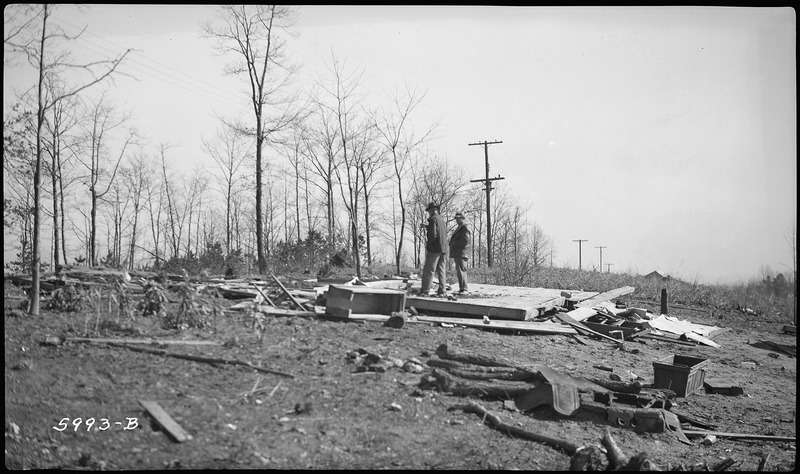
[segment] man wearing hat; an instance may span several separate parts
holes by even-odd
[[[449,242],[449,250],[450,258],[454,259],[459,287],[459,293],[464,293],[468,291],[466,267],[471,239],[471,232],[465,222],[465,217],[461,212],[457,212],[454,216],[458,227],[454,230]]]
[[[444,220],[439,213],[439,205],[434,203],[429,203],[425,210],[429,213],[426,229],[426,252],[425,261],[423,269],[421,295],[428,295],[430,290],[434,271],[435,269],[439,284],[437,292],[438,296],[445,296],[445,292],[446,278],[445,280],[447,238],[446,237],[446,228]]]

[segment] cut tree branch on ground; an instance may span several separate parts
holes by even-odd
[[[467,413],[471,413],[479,415],[483,420],[493,428],[507,435],[545,444],[552,447],[559,449],[571,456],[577,452],[579,447],[575,444],[568,441],[555,438],[531,432],[515,426],[502,422],[498,416],[490,412],[482,406],[474,402],[471,402],[467,404],[451,406],[447,411],[461,410]]]
[[[497,358],[485,356],[477,354],[462,352],[456,349],[447,346],[447,344],[442,344],[436,349],[436,354],[442,359],[453,360],[481,366],[504,367],[516,368],[516,364],[509,360],[504,358]]]
[[[124,348],[138,352],[148,353],[158,355],[206,363],[213,364],[217,364],[240,365],[261,372],[284,376],[294,378],[294,375],[287,373],[261,367],[255,366],[247,362],[227,359],[213,358],[168,352],[163,350],[151,349],[129,345],[116,343],[111,342],[107,345]]]
[[[531,384],[523,382],[508,382],[496,381],[492,383],[487,383],[476,381],[461,380],[443,371],[434,368],[430,374],[436,379],[437,388],[443,391],[448,392],[460,396],[480,396],[485,398],[500,399],[513,399],[529,391],[534,387]]]

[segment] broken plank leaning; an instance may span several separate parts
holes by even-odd
[[[634,292],[636,288],[629,286],[626,286],[608,291],[578,302],[575,306],[584,307],[591,307],[591,306],[602,302],[611,300]]]
[[[192,439],[192,436],[181,427],[157,402],[141,400],[139,402],[154,419],[161,426],[178,442],[184,442]]]
[[[213,341],[191,340],[147,339],[114,339],[96,338],[74,337],[68,337],[64,339],[65,343],[71,342],[82,343],[107,343],[130,344],[141,344],[154,345],[158,344],[179,345],[222,345],[222,342]]]

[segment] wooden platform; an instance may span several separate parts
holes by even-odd
[[[431,311],[456,315],[462,317],[481,317],[485,315],[491,318],[506,319],[526,321],[542,315],[547,311],[564,305],[565,298],[562,294],[565,290],[542,288],[512,287],[482,284],[470,284],[469,288],[473,296],[460,297],[455,301],[433,297],[406,297],[406,307],[412,306],[420,312]],[[571,299],[580,301],[595,296],[597,292],[566,291],[571,294]]]

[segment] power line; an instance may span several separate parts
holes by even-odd
[[[491,268],[493,264],[492,247],[492,239],[491,216],[491,203],[490,198],[492,187],[491,182],[495,180],[501,180],[506,178],[498,176],[494,178],[489,178],[488,145],[504,143],[501,141],[484,142],[470,143],[469,146],[480,145],[484,146],[485,156],[485,178],[483,179],[472,180],[469,182],[484,182],[486,194],[487,232],[487,266]]]
[[[578,240],[573,240],[573,242],[578,242],[579,254],[579,272],[581,269],[581,251],[582,243],[584,242],[588,242],[588,240],[584,239],[576,239]]]
[[[602,265],[603,267],[602,260],[602,253],[604,248],[608,248],[607,247],[601,246],[594,247],[600,249],[600,263],[599,265],[600,269],[601,274],[602,272]]]

